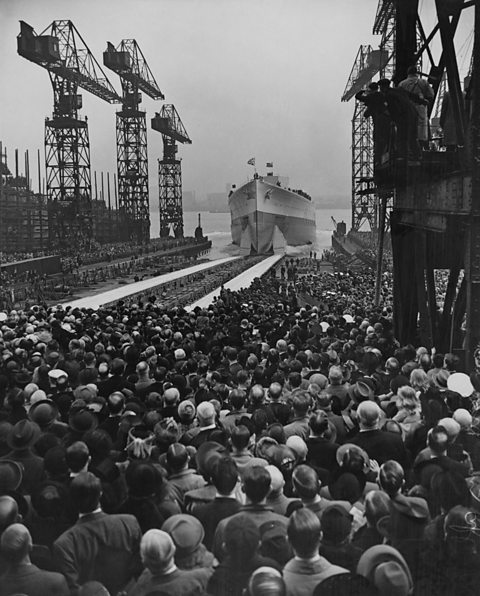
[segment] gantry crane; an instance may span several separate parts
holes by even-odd
[[[159,201],[160,237],[169,237],[171,230],[175,238],[182,238],[184,234],[182,199],[182,185],[181,162],[176,156],[178,150],[177,142],[184,144],[191,144],[191,141],[173,104],[165,104],[151,121],[152,128],[162,134],[163,146],[163,158],[158,160],[159,166]]]
[[[122,88],[122,109],[116,113],[116,136],[119,207],[123,222],[121,234],[124,240],[134,240],[138,242],[148,242],[150,238],[150,223],[147,148],[146,113],[139,108],[142,100],[140,90],[155,100],[164,98],[135,39],[123,39],[116,49],[109,41],[103,56],[104,65],[120,76]]]
[[[79,87],[110,103],[119,103],[121,100],[100,66],[91,53],[78,31],[70,20],[56,20],[39,35],[25,21],[20,21],[20,33],[17,37],[17,52],[23,57],[46,69],[49,73],[54,93],[54,107],[52,117],[46,119],[45,128],[46,183],[49,208],[49,243],[54,250],[69,251],[73,246],[77,250],[88,244],[92,236],[91,211],[90,147],[87,118],[83,120],[77,115],[82,106],[82,96],[77,93]]]

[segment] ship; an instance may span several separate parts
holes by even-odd
[[[255,173],[253,179],[239,188],[232,188],[228,200],[231,216],[231,231],[233,244],[250,253],[263,254],[281,251],[287,246],[294,246],[312,244],[315,239],[316,228],[314,203],[309,195],[301,190],[293,190],[288,187],[288,178],[274,175],[269,172],[265,177]]]

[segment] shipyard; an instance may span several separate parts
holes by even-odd
[[[0,596],[477,596],[480,584],[480,252],[480,0],[305,0],[99,1],[5,0],[0,5],[2,91],[0,105]]]

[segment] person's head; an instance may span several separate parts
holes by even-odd
[[[139,378],[145,377],[147,376],[148,378],[149,368],[148,363],[144,361],[140,361],[136,366],[136,372]]]
[[[427,439],[427,443],[433,454],[437,456],[446,454],[447,449],[449,444],[449,439],[448,434],[444,427],[439,425],[436,425],[428,431]]]
[[[316,437],[324,435],[329,429],[329,423],[327,414],[322,410],[317,410],[310,416],[309,421],[309,426],[311,430],[311,434]]]
[[[302,417],[306,415],[308,411],[310,400],[308,395],[304,393],[299,393],[294,395],[293,402],[293,410],[296,417]]]
[[[125,403],[125,396],[120,391],[116,391],[109,395],[107,401],[107,406],[108,410],[111,415],[119,415],[123,410]]]
[[[29,530],[22,524],[18,523],[14,523],[5,529],[1,536],[0,543],[0,549],[2,554],[9,563],[13,565],[17,564],[24,560],[28,556],[32,549],[32,539]]]
[[[65,456],[66,463],[70,471],[74,473],[78,473],[84,469],[88,464],[90,460],[90,453],[88,448],[86,444],[80,441],[75,442],[67,448]]]
[[[250,432],[246,425],[241,424],[237,426],[233,427],[231,434],[231,441],[233,448],[237,451],[241,451],[245,450],[248,446],[250,439]]]
[[[475,549],[475,545],[478,541],[478,532],[476,516],[468,507],[458,505],[451,508],[449,512],[445,516],[443,528],[444,534],[444,539],[450,556],[454,555],[458,559]]]
[[[287,531],[288,539],[296,556],[306,559],[313,557],[318,551],[321,538],[321,527],[319,518],[312,511],[307,508],[302,508],[293,512],[288,524]]]
[[[100,505],[100,500],[102,493],[102,488],[100,479],[90,472],[82,472],[73,479],[70,486],[70,495],[73,503],[76,507],[79,513],[90,513],[96,510]]]
[[[174,473],[181,471],[187,468],[189,463],[189,455],[186,447],[179,443],[174,443],[168,446],[166,457],[167,465],[170,471]]]
[[[258,383],[251,387],[249,394],[249,400],[253,407],[256,407],[263,403],[265,395],[264,387]]]
[[[400,492],[405,482],[405,475],[402,467],[396,460],[389,460],[382,464],[379,471],[378,480],[381,487],[391,498]]]
[[[280,571],[271,567],[262,566],[256,569],[252,574],[248,583],[248,596],[286,596],[286,586],[284,580]]]
[[[16,522],[20,521],[19,514],[18,504],[12,496],[4,495],[0,497],[0,534],[8,527],[12,524]]]
[[[365,516],[367,523],[370,527],[377,528],[377,524],[381,519],[389,516],[390,512],[389,504],[390,502],[390,498],[385,491],[378,490],[370,490],[365,497]]]
[[[281,397],[282,393],[282,387],[280,383],[276,382],[272,382],[269,387],[268,390],[268,394],[270,398],[274,401],[276,401]]]
[[[414,391],[417,390],[421,390],[426,391],[429,386],[429,380],[425,370],[420,368],[416,368],[411,372],[410,377],[410,381],[411,387]]]
[[[405,409],[407,412],[412,413],[420,410],[420,401],[416,394],[415,390],[411,387],[406,385],[399,388],[397,394],[399,398],[400,407]]]
[[[256,523],[252,520],[251,516],[241,513],[230,518],[225,527],[225,535],[224,548],[226,553],[230,558],[236,569],[242,572],[255,555],[259,546],[260,540],[260,533]]]
[[[270,489],[271,481],[271,477],[268,471],[262,466],[254,465],[246,468],[243,475],[242,489],[246,496],[247,501],[253,504],[258,504],[265,500]]]
[[[224,456],[215,460],[214,464],[212,466],[211,477],[212,483],[215,487],[220,495],[228,496],[228,495],[232,494],[236,486],[238,479],[238,470],[235,461],[229,456]]]
[[[174,542],[167,532],[157,529],[150,529],[143,536],[140,543],[140,555],[144,566],[152,573],[156,575],[161,575],[173,569],[174,565],[174,557],[176,550]]]
[[[364,401],[359,404],[357,411],[358,421],[359,419],[360,428],[366,430],[372,430],[378,428],[379,421],[380,415],[380,408],[375,402],[371,401]]]
[[[391,358],[388,358],[385,364],[385,368],[387,372],[391,375],[395,375],[399,373],[400,369],[400,364],[397,358],[393,357],[389,357]]]
[[[446,417],[439,420],[438,425],[443,427],[446,431],[448,436],[449,444],[454,443],[461,429],[460,424],[450,417]]]
[[[229,400],[231,407],[235,410],[241,410],[245,406],[246,400],[246,392],[242,389],[236,389],[230,390],[229,396]]]
[[[320,488],[320,482],[316,471],[308,465],[303,464],[296,467],[295,468],[292,475],[292,480],[294,491],[302,500],[309,501],[314,499],[318,495]]]
[[[335,545],[339,545],[347,541],[351,534],[352,529],[353,517],[343,505],[335,503],[326,507],[322,514],[321,522],[322,542],[329,543]]]
[[[207,401],[204,401],[198,405],[197,410],[197,418],[200,426],[203,427],[209,426],[215,422],[216,412],[213,404]]]
[[[177,406],[180,401],[180,391],[175,387],[170,387],[164,391],[163,397],[165,406]]]
[[[458,408],[453,414],[452,418],[460,425],[460,430],[467,430],[471,429],[473,420],[472,416],[468,410],[462,408]]]

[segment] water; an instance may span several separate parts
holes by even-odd
[[[206,212],[200,212],[203,232],[212,242],[212,248],[209,254],[210,259],[215,259],[237,254],[239,248],[231,244],[230,213]],[[316,237],[314,245],[307,245],[292,247],[287,247],[287,254],[298,255],[308,255],[311,250],[316,251],[319,257],[325,248],[331,248],[331,237],[334,226],[331,216],[338,222],[344,220],[347,224],[348,229],[350,225],[351,209],[330,209],[316,209]],[[193,236],[198,223],[198,212],[184,212],[184,230],[186,236]],[[159,231],[159,219],[152,213],[151,228],[151,237],[158,237]]]

